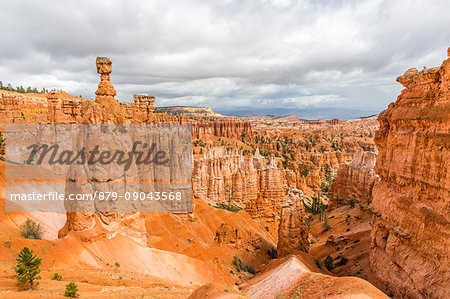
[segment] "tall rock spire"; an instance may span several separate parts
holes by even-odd
[[[115,100],[114,97],[117,94],[110,80],[110,75],[109,75],[112,71],[112,63],[110,59],[106,57],[97,57],[96,61],[97,71],[100,74],[101,82],[99,83],[97,91],[95,92],[96,96],[96,101],[99,102]]]

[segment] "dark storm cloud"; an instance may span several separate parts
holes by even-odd
[[[18,85],[63,89],[73,94],[92,98],[98,82],[95,66],[95,56],[109,56],[113,61],[113,72],[111,78],[121,100],[130,100],[133,93],[152,93],[158,96],[157,105],[199,105],[225,109],[244,107],[277,108],[328,107],[362,109],[378,112],[394,99],[401,88],[394,79],[408,68],[439,65],[444,58],[450,39],[448,13],[450,6],[448,1],[244,1],[100,1],[21,1],[2,1],[0,13],[0,41],[0,80]]]

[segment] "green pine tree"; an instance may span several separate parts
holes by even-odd
[[[3,134],[0,130],[0,160],[4,160],[5,150],[5,139],[3,138]]]
[[[325,258],[324,263],[324,264],[327,270],[329,270],[329,271],[333,269],[334,259],[329,255]]]
[[[74,298],[79,296],[77,295],[78,289],[76,283],[72,282],[70,282],[70,283],[66,285],[65,296]]]
[[[326,214],[324,216],[323,228],[324,226],[324,231],[328,231],[331,227],[328,222],[328,218]]]
[[[26,247],[24,247],[19,254],[17,260],[18,264],[16,266],[15,271],[17,274],[17,278],[19,282],[24,283],[30,283],[31,289],[32,288],[40,283],[35,281],[42,278],[38,276],[41,271],[39,268],[41,264],[41,258],[37,258],[36,255],[33,255],[33,251]]]

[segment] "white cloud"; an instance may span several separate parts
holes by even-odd
[[[294,107],[318,107],[363,108],[378,112],[394,99],[400,88],[394,79],[410,67],[436,66],[444,59],[450,36],[448,17],[449,1],[383,1],[379,0],[351,1],[251,1],[233,0],[218,2],[194,0],[162,1],[30,1],[11,0],[2,2],[0,35],[2,44],[0,48],[0,80],[18,85],[65,89],[74,94],[92,98],[99,79],[95,69],[95,56],[109,56],[113,61],[113,72],[111,77],[121,100],[130,100],[133,93],[154,93],[157,97],[157,105],[197,105],[231,109],[237,107],[277,108],[281,103]]]

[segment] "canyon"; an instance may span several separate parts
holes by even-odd
[[[184,107],[157,107],[158,101],[154,95],[135,94],[130,102],[120,102],[110,79],[112,61],[105,57],[97,57],[96,64],[100,80],[94,101],[55,91],[44,94],[23,94],[6,91],[0,99],[0,114],[6,124],[37,123],[50,124],[185,124],[192,127],[192,211],[179,213],[155,212],[126,212],[10,213],[0,208],[0,244],[0,257],[1,296],[58,296],[64,284],[50,279],[55,270],[66,279],[79,283],[80,294],[87,297],[134,296],[185,298],[246,298],[319,298],[323,297],[344,298],[389,298],[386,294],[399,298],[444,298],[450,278],[448,273],[450,173],[449,155],[450,133],[450,58],[440,67],[418,71],[412,68],[396,80],[405,87],[398,99],[379,115],[343,121],[338,119],[307,121],[291,115],[284,117],[255,116],[249,117],[227,117],[206,108]],[[38,291],[22,290],[16,285],[13,268],[16,252],[26,245],[43,258],[42,284]],[[41,241],[20,238],[20,225],[29,218],[41,224],[45,232]],[[90,170],[77,169],[77,178],[88,178]],[[4,189],[6,161],[0,161]],[[111,177],[120,177],[120,173],[112,172]]]

